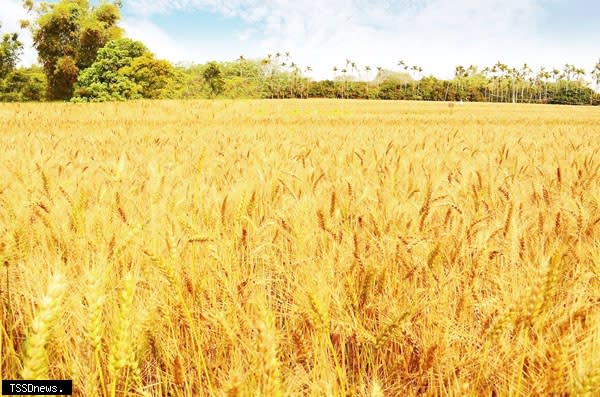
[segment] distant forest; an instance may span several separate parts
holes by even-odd
[[[143,43],[122,37],[124,32],[119,26],[121,1],[103,2],[96,7],[83,0],[61,0],[57,2],[35,4],[30,0],[23,2],[31,18],[21,23],[23,28],[30,29],[41,66],[17,67],[23,48],[17,33],[4,33],[0,42],[0,101],[53,101],[94,102],[139,99],[266,98],[321,98],[532,103],[583,105],[600,105],[600,60],[588,70],[567,63],[559,68],[541,68],[535,71],[526,64],[515,68],[500,62],[490,66],[456,66],[453,79],[443,80],[426,74],[422,67],[400,60],[394,70],[368,65],[360,65],[349,59],[331,68],[334,78],[330,80],[314,80],[310,66],[299,66],[288,52],[271,53],[262,59],[247,59],[243,56],[228,62],[209,62],[205,64],[173,65],[169,61],[156,59]]]

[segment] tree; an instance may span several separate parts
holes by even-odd
[[[213,61],[214,62],[209,62],[206,68],[203,73],[204,79],[206,80],[210,87],[212,95],[215,96],[222,92],[224,84],[220,67],[218,63]]]
[[[411,69],[414,73],[415,72],[417,82],[416,89],[416,95],[420,95],[419,92],[420,82],[421,78],[421,74],[423,70],[423,68],[417,65],[413,65]]]
[[[600,90],[600,58],[599,61],[595,64],[593,70],[592,68],[591,74],[593,81],[594,81],[596,90]],[[591,99],[590,100],[590,104],[594,105],[594,97],[599,97],[600,100],[600,95],[596,94],[592,89]]]
[[[32,33],[34,46],[37,51],[48,81],[48,87],[47,98],[53,100],[62,100],[69,99],[73,94],[74,87],[79,71],[86,69],[94,62],[99,49],[103,47],[111,40],[121,37],[122,31],[117,25],[120,18],[119,2],[102,1],[99,6],[91,6],[88,0],[61,0],[55,3],[49,3],[43,2],[36,7],[31,0],[26,0],[24,5],[27,10],[35,15],[33,22],[30,26]]]
[[[7,33],[2,36],[2,41],[0,41],[0,79],[4,78],[15,68],[23,49],[23,44],[18,39],[17,33]]]
[[[467,71],[466,70],[462,65],[459,65],[455,67],[455,78],[457,86],[457,90],[461,101],[463,100],[463,81],[468,75]]]
[[[595,65],[593,71],[591,72],[592,76],[593,77],[597,88],[600,88],[600,58],[599,60]]]
[[[347,79],[346,75],[347,71],[347,69],[342,67],[341,72],[343,74],[342,83],[342,99],[344,99],[345,91],[346,91]],[[349,63],[348,59],[347,62],[348,63]]]
[[[153,99],[169,98],[173,94],[170,90],[171,84],[175,74],[173,67],[168,61],[156,59],[152,53],[147,51],[132,61],[130,65],[123,68],[119,71],[127,78],[137,83],[140,87],[140,94],[142,98]]]
[[[370,73],[372,69],[369,65],[366,65],[364,68],[366,75],[367,84],[366,85],[366,95],[368,99],[369,97],[369,91],[370,77]]]
[[[166,61],[156,60],[153,55],[141,42],[128,39],[120,39],[111,41],[104,47],[99,50],[95,62],[88,68],[82,71],[78,78],[75,93],[74,101],[97,101],[122,100],[144,98],[161,98],[166,96],[166,90],[174,73],[172,66]]]
[[[243,80],[243,68],[245,60],[245,57],[242,55],[240,55],[238,59],[239,64],[240,68],[239,69],[240,76]]]
[[[0,80],[0,101],[20,102],[23,101],[43,101],[46,90],[46,79],[42,69],[38,67],[32,67],[30,68],[20,68],[12,71],[2,80]]]

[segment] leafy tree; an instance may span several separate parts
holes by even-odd
[[[171,82],[175,75],[174,69],[168,61],[155,59],[154,55],[148,51],[133,59],[130,65],[123,67],[120,71],[124,76],[131,80],[136,82],[140,87],[140,94],[143,98],[154,99],[166,98],[171,96]]]
[[[323,80],[321,81],[313,82],[310,86],[308,93],[308,96],[312,97],[325,98],[336,98],[336,86],[334,81],[330,80]]]
[[[220,66],[218,63],[213,61],[214,62],[209,62],[206,68],[203,73],[203,76],[209,85],[213,96],[220,94],[223,90],[224,86],[224,82]]]
[[[211,94],[211,90],[203,75],[204,69],[205,69],[204,65],[192,65],[188,66],[182,65],[175,66],[175,77],[173,80],[173,84],[176,98],[191,99],[208,98]]]
[[[44,99],[47,87],[45,75],[40,67],[32,67],[30,68],[20,68],[12,71],[2,80],[0,80],[0,101],[12,102],[31,101],[41,101]]]
[[[74,87],[79,71],[88,68],[96,59],[97,51],[110,41],[121,36],[122,30],[116,25],[120,19],[120,2],[111,2],[104,0],[97,6],[92,6],[88,0],[61,0],[55,3],[42,2],[37,6],[30,0],[26,0],[24,4],[27,10],[35,15],[31,28],[34,44],[48,80],[48,98],[52,100],[57,99],[61,100],[68,99],[72,96]]]
[[[121,69],[128,67],[132,64],[133,60],[143,55],[149,50],[140,42],[127,39],[120,39],[118,40],[110,41],[106,46],[98,50],[97,56],[95,61],[92,65],[81,72],[77,80],[77,87],[75,90],[75,100],[100,101],[134,99],[141,98],[141,87],[122,73]]]
[[[15,67],[22,52],[23,46],[21,42],[18,39],[17,33],[7,33],[2,36],[2,41],[0,41],[0,79],[5,78]]]
[[[128,39],[119,39],[111,41],[104,47],[99,50],[95,62],[88,68],[82,71],[77,81],[74,101],[108,101],[147,98],[162,98],[167,96],[167,89],[174,74],[173,68],[168,62],[156,59],[141,42]]]

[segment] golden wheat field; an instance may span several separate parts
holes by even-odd
[[[599,396],[600,388],[600,108],[477,104],[452,107],[439,103],[310,100],[262,101],[140,102],[96,105],[40,104],[0,105],[0,366],[2,379],[72,379],[76,396]]]

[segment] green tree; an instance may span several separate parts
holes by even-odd
[[[124,67],[120,72],[125,76],[139,85],[141,89],[140,93],[143,98],[152,99],[169,98],[173,93],[170,91],[172,80],[175,76],[175,72],[173,67],[168,61],[156,59],[153,54],[148,51],[134,59],[129,66]]]
[[[20,102],[23,101],[43,101],[46,90],[46,78],[43,71],[40,67],[35,66],[30,68],[20,68],[12,71],[2,80],[0,80],[0,101]]]
[[[153,54],[149,52],[143,43],[129,39],[119,39],[111,41],[104,47],[99,50],[95,62],[89,67],[81,72],[77,81],[74,101],[94,101],[123,100],[143,98],[163,98],[168,96],[167,90],[174,75],[174,70],[169,62],[155,59]]]
[[[203,77],[209,85],[213,96],[220,94],[223,90],[224,86],[224,82],[220,66],[218,63],[213,61],[208,63],[206,68],[203,73]]]
[[[591,97],[591,101],[590,101],[593,106],[596,97],[600,102],[600,60],[594,65],[594,69],[591,72],[592,77],[594,81],[596,89],[598,92],[596,93],[592,92]]]
[[[5,78],[15,67],[22,52],[23,46],[21,42],[18,39],[17,33],[7,33],[2,36],[2,41],[0,41],[0,79]]]
[[[69,99],[73,94],[74,85],[80,71],[89,67],[96,60],[97,51],[106,45],[109,41],[120,37],[123,31],[116,25],[120,19],[120,2],[111,2],[104,0],[97,6],[92,6],[88,0],[61,0],[55,3],[43,2],[35,6],[32,0],[26,0],[24,4],[26,9],[34,15],[34,21],[30,25],[32,33],[34,46],[37,51],[48,81],[48,98],[52,100],[60,100]]]

